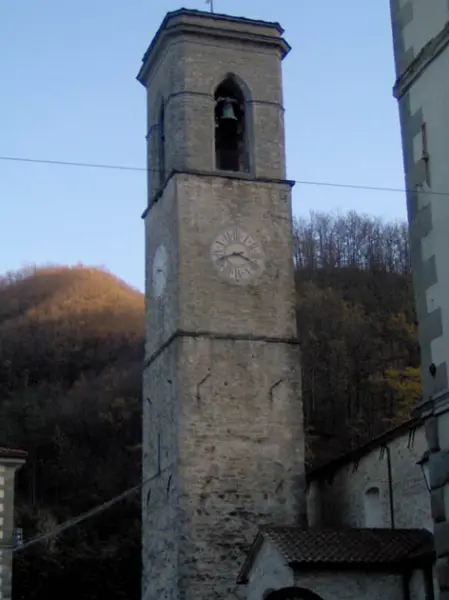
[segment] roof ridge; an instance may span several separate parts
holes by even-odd
[[[379,565],[395,564],[410,561],[418,555],[422,557],[433,552],[433,534],[427,530],[420,528],[407,529],[357,528],[303,528],[295,526],[265,526],[260,529],[260,533],[276,546],[278,550],[290,564],[332,564],[350,564],[354,566],[359,566],[364,564]]]

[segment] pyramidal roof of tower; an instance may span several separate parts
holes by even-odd
[[[138,81],[142,82],[150,56],[156,53],[158,47],[166,36],[171,36],[188,29],[198,34],[230,37],[232,33],[236,36],[256,42],[276,44],[281,48],[283,57],[290,51],[290,46],[282,37],[284,30],[278,22],[272,22],[209,12],[191,9],[182,8],[175,11],[168,12],[162,22],[142,59],[143,65],[137,77]]]

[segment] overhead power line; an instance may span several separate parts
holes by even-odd
[[[18,157],[0,156],[0,160],[2,161],[21,162],[39,164],[43,164],[61,166],[67,166],[102,169],[130,171],[146,171],[145,167],[138,167],[114,165],[95,164],[93,163],[77,162],[54,160],[38,159],[32,158]]]
[[[139,167],[120,165],[99,164],[95,163],[64,161],[19,157],[0,156],[0,161],[5,161],[26,163],[76,167],[136,172],[151,172],[158,173],[159,169],[148,169],[144,167]],[[371,191],[405,194],[409,192],[416,192],[416,190],[408,190],[404,188],[397,188],[382,186],[363,185],[355,184],[332,182],[309,180],[291,180],[297,185],[325,187]],[[442,196],[449,196],[449,192],[436,191],[430,190],[421,190],[421,192],[429,195]]]
[[[139,490],[144,486],[153,481],[166,471],[170,469],[171,465],[169,465],[152,476],[142,481],[135,486],[124,491],[124,492],[78,516],[70,519],[62,523],[43,535],[37,536],[22,544],[13,548],[11,552],[15,553],[20,552],[30,547],[55,537],[64,531],[77,525],[103,512],[111,507]]]

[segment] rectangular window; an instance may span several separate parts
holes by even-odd
[[[422,123],[421,128],[421,160],[423,164],[424,172],[424,180],[426,184],[430,187],[430,180],[429,159],[427,133],[426,123]]]

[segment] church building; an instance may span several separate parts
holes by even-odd
[[[146,350],[143,399],[142,596],[144,600],[278,600],[292,598],[311,600],[351,599],[432,600],[433,537],[429,530],[411,525],[330,523],[317,516],[316,506],[324,504],[324,485],[308,481],[305,474],[300,342],[297,333],[293,254],[291,192],[294,183],[286,177],[282,64],[290,49],[279,24],[184,9],[168,13],[144,56],[138,79],[147,91],[148,204],[144,214],[146,249]]]

